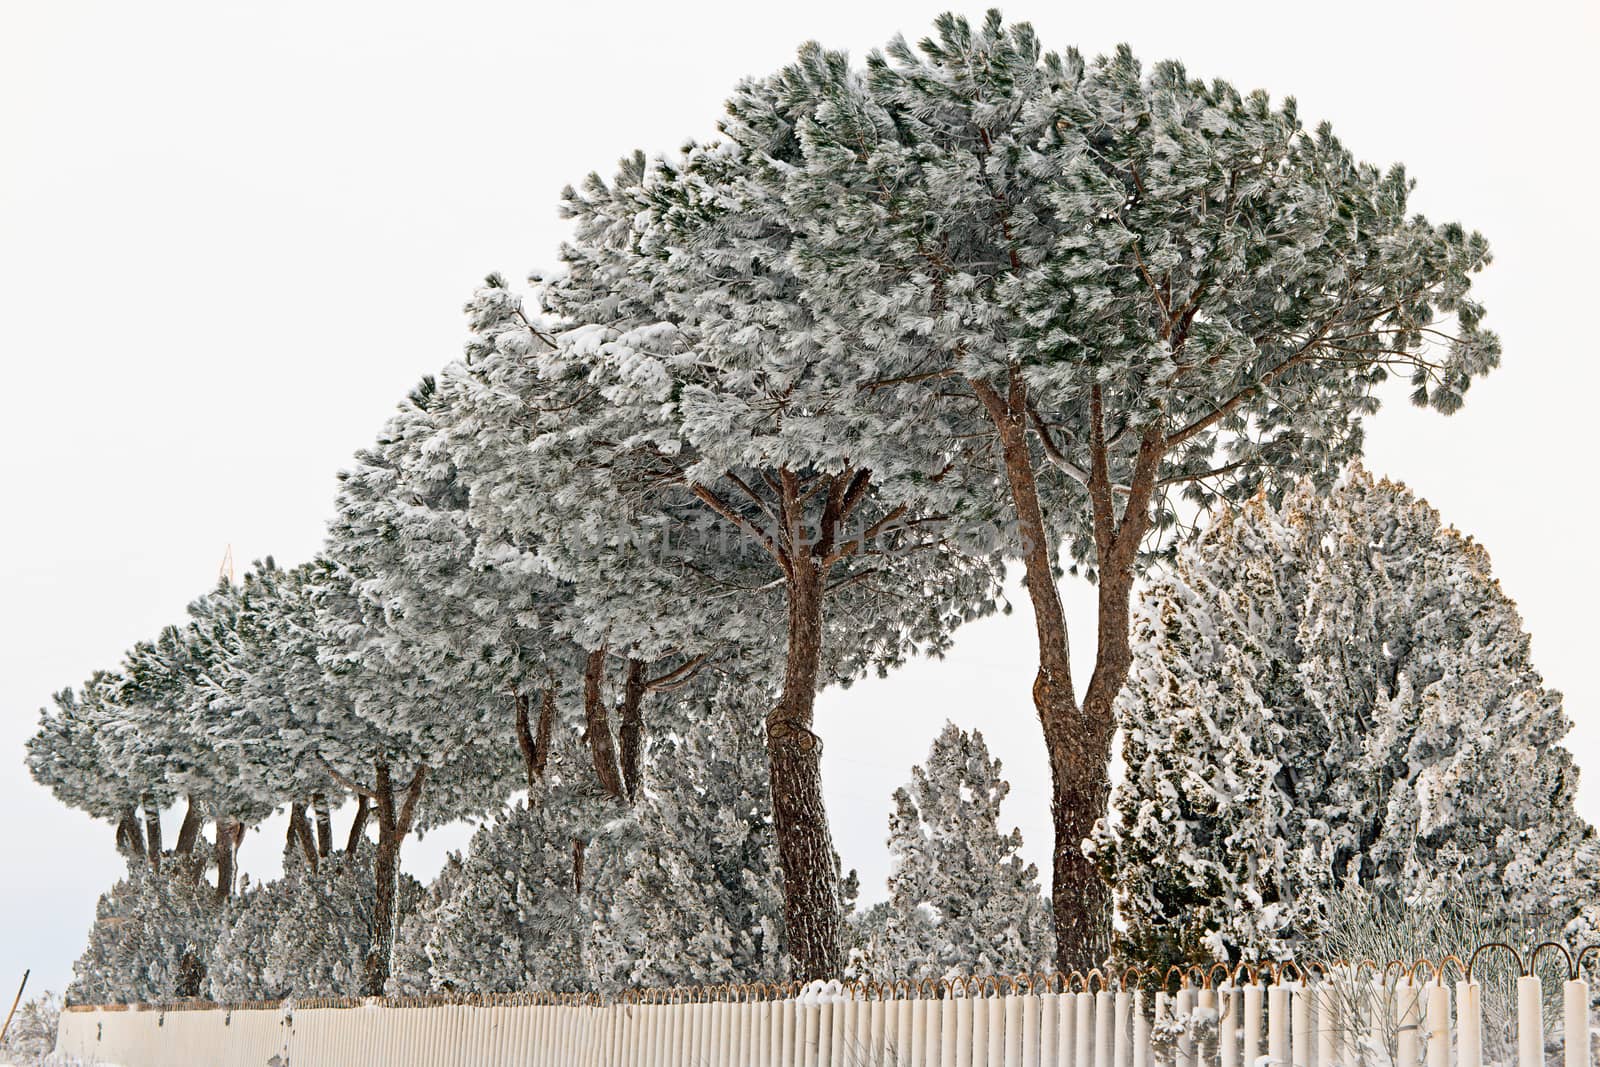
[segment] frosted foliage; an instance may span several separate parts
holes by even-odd
[[[74,965],[74,977],[66,992],[69,1003],[116,1003],[157,1002],[204,995],[215,946],[221,930],[221,912],[212,890],[191,866],[171,857],[159,874],[141,863],[130,864],[129,875],[100,898],[88,945]]]
[[[556,751],[550,773],[530,799],[478,831],[465,855],[452,859],[417,914],[404,925],[395,985],[403,991],[615,990],[642,985],[683,985],[782,978],[785,962],[777,868],[760,748],[759,713],[771,696],[758,688],[741,697],[724,689],[690,700],[682,728],[652,738],[646,787],[636,806],[628,809],[596,792],[580,755],[570,747]],[[582,884],[576,883],[575,846],[582,852]]]
[[[871,910],[857,923],[860,942],[854,962],[857,973],[882,980],[936,978],[967,974],[1009,974],[1048,968],[1054,953],[1049,904],[1040,891],[1037,868],[1020,857],[1021,831],[1001,832],[1000,805],[1010,790],[999,761],[991,757],[981,734],[948,724],[934,742],[926,763],[913,769],[912,781],[894,793],[888,843],[893,862],[887,903]]]
[[[1260,498],[1223,517],[1148,586],[1135,624],[1136,662],[1120,704],[1127,775],[1113,799],[1113,821],[1098,828],[1095,844],[1115,882],[1132,952],[1156,957],[1282,957],[1322,935],[1329,899],[1348,886],[1400,901],[1436,902],[1465,893],[1486,902],[1502,922],[1533,922],[1584,939],[1593,937],[1600,874],[1596,835],[1573,811],[1577,773],[1560,741],[1570,727],[1558,693],[1544,687],[1514,604],[1491,575],[1487,553],[1399,484],[1376,480],[1357,467],[1324,498],[1304,484],[1275,508]]]
[[[315,996],[359,996],[363,962],[370,943],[374,888],[372,869],[374,847],[364,839],[356,856],[341,852],[322,858],[313,872],[294,848],[285,851],[285,877],[244,891],[231,903],[212,974],[212,995],[219,1000],[249,1000]],[[415,909],[423,889],[412,877],[401,876],[398,900],[402,921]]]
[[[653,751],[650,787],[621,853],[620,880],[598,920],[594,941],[596,969],[607,986],[663,986],[780,980],[785,977],[786,959],[781,931],[782,901],[762,747],[761,714],[771,696],[760,687],[726,688],[695,702],[684,734],[662,740]]]

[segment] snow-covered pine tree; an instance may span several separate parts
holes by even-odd
[[[887,842],[892,859],[888,902],[869,910],[861,924],[865,942],[856,960],[858,972],[880,980],[941,978],[964,974],[1004,974],[1047,969],[1054,957],[1048,901],[1040,892],[1037,868],[1020,857],[1021,831],[1001,832],[1000,807],[1010,788],[998,759],[991,757],[981,733],[947,725],[935,739],[925,764],[913,768],[911,782],[895,792]]]
[[[41,709],[39,730],[27,743],[26,763],[34,780],[51,791],[59,802],[114,825],[117,849],[127,856],[147,858],[147,832],[135,814],[141,798],[137,786],[122,779],[110,765],[104,750],[106,725],[114,711],[112,695],[121,683],[113,674],[99,670],[76,693],[68,687],[54,696],[54,709]]]
[[[740,284],[767,284],[811,316],[783,323],[807,347],[829,354],[826,366],[796,357],[812,383],[883,414],[877,435],[907,417],[918,449],[934,450],[941,434],[955,464],[944,483],[975,490],[974,510],[1012,528],[1004,547],[1023,563],[1041,651],[1034,696],[1053,775],[1055,920],[1060,966],[1089,967],[1106,957],[1111,894],[1081,849],[1107,801],[1115,699],[1132,658],[1127,636],[1133,582],[1175,524],[1175,499],[1243,501],[1265,485],[1276,495],[1304,473],[1326,485],[1361,445],[1360,421],[1377,407],[1373,387],[1397,366],[1410,375],[1414,401],[1449,413],[1500,352],[1469,292],[1470,276],[1489,261],[1485,241],[1455,224],[1435,225],[1407,210],[1408,177],[1358,162],[1327,128],[1303,129],[1296,108],[1162,62],[1145,72],[1126,48],[1088,63],[1075,51],[1045,53],[1032,29],[990,12],[980,26],[948,13],[915,48],[899,37],[860,67],[812,43],[778,75],[745,82],[729,103],[723,141],[694,153],[679,166],[691,195],[680,203],[663,192],[673,175],[651,174],[650,194],[670,205],[650,246],[660,263],[726,273],[696,285],[697,316],[720,315],[740,339]],[[1096,665],[1079,705],[1072,680],[1055,551],[1061,540],[1100,585]],[[646,394],[665,364],[640,358],[629,363]],[[736,408],[718,402],[704,410],[725,418]]]
[[[1305,482],[1277,507],[1260,498],[1220,517],[1148,587],[1135,626],[1137,660],[1121,704],[1127,777],[1117,790],[1113,821],[1096,835],[1127,922],[1129,954],[1164,959],[1285,956],[1319,937],[1329,899],[1348,886],[1399,902],[1467,896],[1495,907],[1500,918],[1587,935],[1600,915],[1600,841],[1572,807],[1578,775],[1560,741],[1569,728],[1558,693],[1544,687],[1514,604],[1491,575],[1487,553],[1401,486],[1355,468],[1325,498]]]
[[[861,402],[860,377],[845,353],[863,347],[859,338],[824,346],[811,307],[797,297],[784,229],[737,219],[726,236],[737,248],[680,256],[673,251],[694,239],[677,230],[681,221],[723,232],[722,208],[688,168],[719,166],[718,149],[690,148],[683,158],[647,165],[641,155],[625,162],[610,185],[595,175],[565,197],[567,212],[577,220],[576,240],[562,251],[568,271],[541,290],[541,299],[566,325],[555,351],[588,371],[584,389],[605,399],[560,437],[588,444],[590,468],[631,473],[616,489],[642,511],[733,542],[713,574],[725,589],[748,589],[754,601],[735,617],[765,617],[770,635],[783,619],[782,685],[767,721],[769,775],[784,882],[786,935],[798,978],[813,979],[840,973],[843,929],[836,864],[821,795],[820,741],[811,727],[817,689],[881,657],[897,660],[909,646],[941,645],[954,625],[989,608],[999,573],[988,561],[963,555],[936,526],[967,522],[946,478],[951,469],[949,444],[941,435],[906,433],[913,416]],[[729,582],[729,561],[756,578]]]

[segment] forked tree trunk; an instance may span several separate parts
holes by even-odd
[[[404,798],[397,808],[396,794],[387,762],[379,761],[376,765],[376,786],[373,806],[379,829],[378,844],[374,867],[375,896],[368,952],[364,963],[363,994],[367,996],[384,996],[390,973],[398,922],[397,903],[400,850],[414,820],[415,809],[424,787],[427,767],[419,766],[410,783],[404,790]]]
[[[180,828],[175,848],[177,854],[186,856],[192,854],[204,821],[203,806],[192,794],[187,797],[186,813]]]
[[[143,831],[132,807],[125,807],[121,812],[116,828],[116,842],[118,850],[128,855],[141,859],[145,857]]]
[[[584,678],[585,736],[600,785],[611,798],[621,801],[626,799],[626,792],[623,782],[602,688],[607,654],[606,648],[590,651],[587,659]]]
[[[796,558],[786,582],[788,595],[787,651],[783,691],[766,721],[771,796],[783,883],[786,931],[795,977],[801,981],[835,978],[842,974],[842,913],[833,845],[823,802],[819,739],[812,730],[814,704],[821,659],[825,575],[809,555]]]
[[[320,858],[328,858],[331,854],[333,833],[330,808],[325,794],[315,793],[311,799],[315,817],[317,853]]]
[[[1044,519],[1028,436],[1029,412],[1025,384],[1013,373],[1005,397],[984,381],[969,382],[993,423],[1014,508],[1027,589],[1034,612],[1040,664],[1032,692],[1051,770],[1054,839],[1051,894],[1059,970],[1084,972],[1105,962],[1111,954],[1112,902],[1110,888],[1082,848],[1108,807],[1111,751],[1115,728],[1114,704],[1133,662],[1128,631],[1135,562],[1149,519],[1149,503],[1166,444],[1157,421],[1144,431],[1120,522],[1109,470],[1099,389],[1092,391],[1091,469],[1088,479],[1098,566],[1098,613],[1095,667],[1081,707],[1073,692],[1066,621],[1053,569],[1054,546]]]
[[[531,719],[531,697],[521,692],[514,693],[515,727],[519,748],[524,764],[527,785],[531,796],[544,776],[547,767],[556,707],[554,685],[544,690],[536,728]]]
[[[371,810],[370,799],[364,795],[358,795],[357,800],[357,809],[353,817],[345,848],[346,853],[353,854],[357,852],[360,844],[364,837]]]
[[[149,798],[145,797],[142,802],[147,842],[146,853],[153,869],[159,872],[163,853],[162,832],[160,820],[160,811]]]
[[[643,704],[648,688],[645,663],[631,657],[627,663],[623,695],[619,710],[620,771],[629,803],[636,803],[641,783],[642,746],[644,729],[643,716]]]

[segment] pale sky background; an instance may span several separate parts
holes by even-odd
[[[118,662],[123,649],[172,621],[213,582],[227,544],[241,564],[266,553],[297,563],[318,549],[339,466],[371,437],[408,387],[458,354],[465,333],[459,307],[483,274],[554,266],[559,189],[639,146],[654,153],[712,133],[725,93],[741,76],[774,70],[811,37],[859,56],[897,31],[922,36],[939,3],[265,4],[0,0],[0,483],[6,487],[0,550],[0,990],[32,966],[37,989],[64,988],[101,894],[120,873],[110,828],[59,806],[26,775],[22,747],[50,693]],[[1600,727],[1592,618],[1597,592],[1586,490],[1597,396],[1591,258],[1599,243],[1594,55],[1600,54],[1600,5],[1589,3],[1031,3],[1009,5],[1008,18],[1032,20],[1047,46],[1100,53],[1128,40],[1145,61],[1181,57],[1192,73],[1297,96],[1307,125],[1326,118],[1363,159],[1404,162],[1419,181],[1415,208],[1486,232],[1497,259],[1478,287],[1505,345],[1504,368],[1474,386],[1464,412],[1450,419],[1409,409],[1398,392],[1370,424],[1369,468],[1403,478],[1489,549],[1505,588],[1520,601],[1546,682],[1566,692],[1587,817],[1600,821]],[[1028,693],[1035,664],[1031,617],[1022,598],[1015,614],[972,626],[949,658],[824,697],[819,715],[829,802],[840,851],[881,897],[888,798],[946,719],[982,728],[1015,783],[1007,810],[1042,869],[1049,849],[1047,774]],[[247,839],[240,861],[253,878],[277,873],[282,820]],[[466,834],[444,830],[408,847],[406,868],[427,878]],[[1069,583],[1078,660],[1093,650],[1089,588]]]

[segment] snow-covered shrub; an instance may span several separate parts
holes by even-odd
[[[43,1067],[46,1059],[54,1050],[61,1009],[61,1000],[56,994],[47,991],[38,997],[27,1001],[18,1007],[0,1047],[0,1060],[14,1067]]]
[[[645,786],[633,807],[600,794],[583,753],[570,744],[556,748],[547,776],[529,799],[478,830],[464,855],[453,858],[403,931],[397,988],[406,991],[510,992],[535,989],[613,991],[630,987],[748,982],[784,978],[786,961],[781,933],[781,905],[756,701],[722,690],[689,702],[650,739]]]
[[[212,970],[212,992],[215,999],[227,1001],[316,996],[351,996],[360,994],[364,960],[371,940],[371,924],[376,890],[371,871],[376,847],[363,838],[355,856],[341,851],[322,858],[313,872],[295,847],[286,849],[284,877],[245,890],[231,903]],[[401,875],[398,899],[402,919],[415,909],[423,889],[415,879]]]
[[[100,898],[87,949],[74,965],[74,977],[66,992],[69,1002],[82,1004],[152,1002],[203,996],[208,992],[208,976],[222,927],[222,912],[213,888],[202,877],[194,862],[169,855],[158,872],[141,862],[130,863],[128,876]]]
[[[911,782],[894,793],[895,808],[889,822],[889,847],[893,859],[888,901],[870,909],[853,923],[858,944],[852,953],[852,973],[881,980],[951,977],[960,974],[1009,974],[1048,968],[1054,953],[1049,902],[1041,895],[1036,867],[1021,860],[1021,831],[1000,831],[1000,805],[1010,790],[999,760],[991,757],[981,734],[948,724],[935,740],[926,763],[913,769]]]
[[[1577,773],[1560,741],[1570,727],[1558,693],[1544,687],[1514,604],[1491,575],[1487,554],[1399,484],[1374,479],[1357,467],[1326,497],[1304,484],[1276,507],[1262,498],[1221,517],[1148,586],[1135,627],[1137,658],[1120,705],[1127,774],[1094,841],[1128,927],[1122,951],[1142,961],[1290,956],[1330,934],[1329,904],[1344,886],[1362,886],[1412,906],[1470,897],[1482,902],[1490,929],[1526,920],[1580,940],[1592,936],[1600,898],[1600,864],[1595,833],[1573,810]]]

